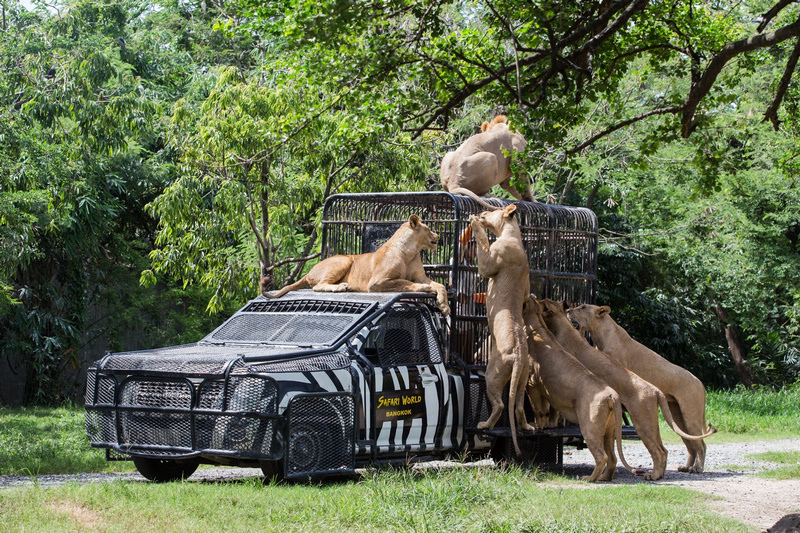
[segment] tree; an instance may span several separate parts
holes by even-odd
[[[171,46],[169,31],[150,27],[153,17],[164,21],[164,13],[140,2],[77,2],[29,11],[14,3],[6,10],[0,50],[0,199],[0,292],[0,352],[28,369],[27,401],[51,402],[75,396],[83,383],[74,379],[85,366],[79,355],[104,326],[111,337],[114,322],[136,314],[128,311],[140,304],[132,296],[129,270],[143,268],[141,261],[155,237],[156,225],[143,208],[171,178],[171,156],[164,148],[164,103],[183,91],[186,76],[193,70],[191,57]]]
[[[567,154],[577,153],[605,135],[650,117],[664,115],[674,117],[673,127],[684,137],[709,123],[718,106],[730,96],[727,74],[737,68],[752,68],[752,52],[785,46],[794,49],[800,35],[800,22],[791,2],[783,0],[767,6],[762,2],[649,2],[644,0],[573,2],[519,2],[514,0],[484,1],[473,4],[421,0],[300,2],[293,0],[261,2],[242,1],[256,18],[252,25],[297,50],[298,68],[317,74],[317,79],[338,82],[343,92],[355,93],[377,111],[377,116],[395,120],[416,135],[429,128],[441,128],[476,96],[525,116],[528,137],[558,145],[566,132],[584,119],[589,108],[582,103],[604,98],[612,101],[633,60],[646,57],[656,77],[669,68],[681,77],[680,85],[636,115],[619,109],[585,137],[561,149]],[[796,53],[786,58],[784,73],[771,104],[763,111],[768,119],[778,124],[777,114],[796,61]]]
[[[156,249],[151,254],[155,271],[146,271],[143,279],[153,282],[156,272],[171,273],[188,283],[200,283],[215,291],[208,308],[216,311],[225,300],[249,298],[257,291],[261,277],[269,290],[279,281],[296,279],[306,262],[317,255],[321,206],[330,195],[340,192],[419,188],[427,170],[427,162],[413,146],[404,144],[400,137],[387,142],[387,128],[364,121],[343,109],[319,108],[314,92],[265,85],[262,69],[247,73],[228,67],[217,72],[215,87],[202,102],[179,101],[175,107],[171,142],[182,154],[181,176],[151,204],[151,211],[162,222]]]

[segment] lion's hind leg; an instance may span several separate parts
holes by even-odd
[[[597,427],[595,431],[585,431],[585,426],[581,423],[581,431],[587,446],[595,461],[595,466],[590,476],[582,476],[583,481],[593,482],[600,479],[606,468],[609,458],[603,442],[605,436],[597,434],[603,429]]]
[[[353,263],[353,259],[349,256],[340,255],[328,258],[314,266],[309,272],[307,276],[307,280],[314,291],[321,292],[343,292],[347,291],[349,287],[347,283],[341,281],[347,277]]]
[[[605,469],[598,480],[602,481],[612,481],[616,469],[617,459],[614,451],[615,439],[615,419],[613,411],[609,410],[606,422],[605,431],[603,437],[603,448],[607,457],[607,461]]]
[[[502,355],[493,349],[490,355],[487,366],[485,379],[487,396],[489,400],[492,410],[488,419],[477,424],[477,429],[491,429],[496,424],[503,412],[505,406],[503,400],[503,389],[511,377],[512,365],[506,363],[503,359]]]
[[[685,465],[678,467],[678,471],[692,473],[703,473],[706,448],[704,440],[692,440],[681,438],[687,450],[687,460]],[[670,400],[668,402],[672,417],[676,425],[685,432],[691,434],[702,434],[703,430],[702,424],[691,424],[686,415],[677,402]],[[695,417],[697,417],[697,413],[689,413]]]

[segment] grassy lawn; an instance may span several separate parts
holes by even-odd
[[[104,451],[90,448],[84,429],[84,411],[82,407],[38,408],[10,408],[0,407],[0,475],[28,475],[61,473],[66,474],[89,472],[132,470],[132,464],[128,462],[106,462]]]
[[[732,391],[708,391],[706,417],[719,432],[708,439],[708,444],[724,442],[738,442],[762,440],[774,440],[786,438],[800,438],[800,385],[779,390],[758,389],[754,390],[739,389]],[[661,435],[665,443],[681,443],[680,439],[661,418]]]
[[[770,479],[782,480],[791,479],[800,479],[800,452],[795,451],[791,452],[767,452],[758,454],[754,454],[750,457],[756,460],[778,463],[786,466],[782,466],[759,473],[759,477]]]
[[[7,489],[0,493],[0,520],[14,531],[74,531],[79,530],[128,531],[400,531],[463,532],[550,531],[554,532],[587,531],[675,532],[696,531],[749,531],[744,525],[709,512],[701,503],[711,498],[686,489],[643,484],[577,488],[558,477],[544,476],[528,469],[479,467],[415,474],[409,471],[382,470],[355,481],[314,486],[279,484],[266,486],[255,478],[246,481],[213,484],[186,482],[159,484],[125,482],[79,485],[75,484],[54,488]]]
[[[741,523],[718,516],[705,505],[713,497],[683,488],[642,483],[633,485],[588,485],[557,475],[513,466],[506,469],[483,467],[416,473],[409,470],[380,469],[356,479],[317,486],[262,483],[260,477],[222,483],[187,482],[156,484],[136,481],[107,483],[69,484],[53,488],[33,487],[0,489],[0,520],[4,531],[211,531],[457,531],[461,532],[550,531],[645,531],[752,531]],[[83,431],[83,410],[79,407],[0,409],[0,473],[21,475],[133,470],[130,462],[106,463],[103,451],[90,449]],[[708,392],[708,417],[720,431],[709,442],[776,439],[800,436],[800,386],[780,391]],[[776,479],[797,479],[800,460],[797,453],[783,453],[757,458],[787,465],[765,474]],[[663,429],[664,441],[679,442],[670,430]]]

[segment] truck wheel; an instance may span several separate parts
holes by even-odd
[[[324,428],[314,427],[309,424],[302,424],[297,427],[292,429],[288,447],[292,465],[294,469],[303,472],[312,472],[319,469],[323,452],[323,447],[326,443],[330,443],[330,437]]]
[[[173,460],[159,459],[147,457],[134,457],[133,461],[136,468],[140,474],[149,480],[157,482],[169,482],[188,478],[195,472],[199,465],[198,463],[178,462]]]
[[[517,459],[513,447],[512,439],[509,437],[503,437],[501,436],[496,438],[496,439],[490,450],[489,456],[498,464],[514,462]]]
[[[278,481],[282,480],[284,476],[283,473],[283,465],[282,461],[262,461],[260,464],[263,475],[264,474],[265,478],[264,482],[267,483],[274,479]]]

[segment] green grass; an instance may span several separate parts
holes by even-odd
[[[713,497],[678,487],[641,483],[630,485],[578,483],[560,476],[517,467],[502,469],[488,467],[432,471],[420,475],[408,470],[380,470],[353,481],[312,486],[285,484],[263,484],[260,477],[225,483],[188,482],[163,484],[132,482],[70,484],[52,488],[32,486],[0,490],[0,521],[8,531],[164,531],[249,530],[290,532],[299,531],[332,531],[587,532],[753,531],[745,525],[719,516],[706,506]],[[83,429],[84,411],[79,407],[0,409],[0,474],[78,473],[133,468],[130,462],[106,463],[103,451],[90,448]],[[708,393],[708,417],[720,430],[708,443],[800,437],[797,407],[800,403],[800,386],[779,391],[759,390]],[[797,452],[758,457],[788,465],[764,474],[780,479],[800,478]],[[679,441],[671,431],[663,430],[665,440]]]
[[[0,475],[28,475],[62,473],[74,473],[125,470],[132,470],[132,465],[128,462],[106,462],[104,450],[90,448],[84,429],[84,411],[82,407],[38,408],[13,408],[0,407]]]
[[[104,451],[90,448],[84,432],[84,411],[82,407],[38,408],[0,408],[0,475],[23,475],[132,470],[131,462],[106,462]],[[709,444],[724,442],[800,437],[800,385],[776,391],[765,389],[725,391],[709,391],[707,397],[707,417],[720,431],[708,439]],[[679,443],[680,439],[662,422],[662,439],[668,443]]]
[[[407,470],[381,470],[354,481],[313,486],[282,484],[263,484],[256,478],[242,482],[212,483],[187,482],[163,484],[128,482],[61,486],[57,488],[24,488],[3,490],[0,502],[0,521],[12,531],[70,531],[95,529],[105,531],[278,531],[282,533],[312,531],[527,532],[582,532],[629,531],[634,532],[753,531],[742,524],[709,511],[705,503],[712,498],[683,488],[645,484],[592,486],[515,467],[504,469],[478,467],[417,474]]]
[[[771,440],[800,437],[800,384],[777,390],[763,388],[750,390],[739,388],[732,391],[708,391],[706,401],[706,418],[719,432],[708,439],[709,444],[716,442],[738,442],[758,440]],[[661,432],[664,442],[669,443],[681,442],[679,437],[667,428],[662,418]]]
[[[753,454],[747,457],[755,460],[783,464],[787,465],[758,473],[758,476],[763,478],[781,480],[800,479],[800,452],[794,451],[789,452],[768,452]]]

